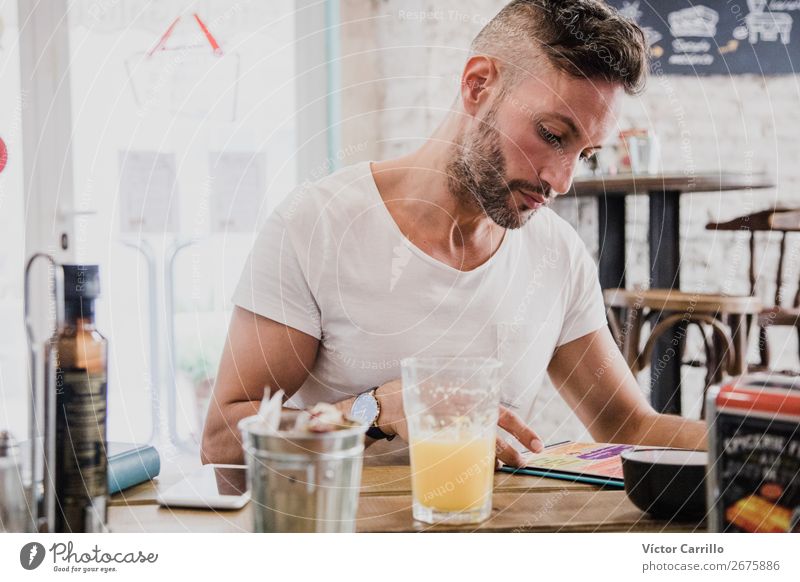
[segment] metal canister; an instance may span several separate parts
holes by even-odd
[[[23,480],[22,471],[17,442],[9,432],[0,429],[0,532],[11,532],[24,533],[33,531],[33,521],[28,506],[27,496]]]
[[[774,374],[759,374],[741,377],[709,390],[706,403],[709,428],[709,471],[707,482],[709,513],[709,531],[714,532],[800,532],[800,377],[784,377]]]
[[[272,431],[265,427],[260,417],[247,417],[238,424],[242,436],[254,517],[254,532],[354,532],[358,504],[366,426],[361,426],[321,433],[293,430],[297,413],[283,413],[278,432]]]

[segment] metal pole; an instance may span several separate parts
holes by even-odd
[[[63,321],[63,271],[52,257],[43,253],[34,253],[26,264],[24,280],[24,317],[29,353],[30,398],[29,416],[30,476],[30,489],[28,493],[28,502],[34,528],[39,531],[52,532],[55,516],[55,493],[52,473],[49,469],[55,458],[55,440],[54,411],[56,396],[53,373],[55,369],[51,364],[52,353],[48,348]],[[54,321],[48,338],[41,342],[37,341],[33,314],[31,308],[31,269],[36,260],[41,258],[46,260],[52,268],[52,278],[51,295],[54,312]],[[44,419],[44,431],[42,443],[42,463],[39,463],[39,451],[40,419],[43,413]],[[42,470],[42,487],[39,486],[38,473],[40,466]]]
[[[166,252],[164,271],[165,305],[165,311],[167,331],[166,335],[168,346],[168,352],[169,360],[167,368],[168,374],[168,418],[169,434],[174,444],[186,450],[192,450],[190,446],[179,437],[177,429],[177,378],[176,368],[177,356],[175,334],[174,311],[174,269],[176,258],[182,250],[196,243],[197,239],[177,240],[169,246]]]
[[[150,370],[151,394],[151,411],[152,423],[150,441],[154,440],[160,425],[160,368],[158,318],[157,308],[158,304],[157,281],[157,262],[152,245],[146,240],[140,238],[135,240],[121,240],[123,244],[140,252],[144,258],[147,266],[149,332],[150,340]]]

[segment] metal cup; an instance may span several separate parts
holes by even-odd
[[[292,431],[298,413],[283,412],[278,432],[268,431],[258,416],[245,418],[237,425],[242,435],[254,516],[254,532],[354,532],[358,504],[366,425],[323,433]]]

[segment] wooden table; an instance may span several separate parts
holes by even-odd
[[[495,473],[492,517],[480,525],[453,527],[432,526],[414,521],[411,516],[411,487],[409,466],[364,467],[356,531],[363,532],[474,531],[487,532],[581,532],[610,531],[663,532],[705,532],[705,525],[697,523],[675,523],[653,520],[629,502],[622,490],[602,490],[594,486],[536,477]],[[222,511],[160,508],[155,501],[158,488],[171,486],[179,476],[163,477],[112,496],[109,508],[109,528],[115,532],[252,532],[252,502],[239,511]]]
[[[680,197],[685,194],[708,192],[723,192],[773,188],[775,183],[764,175],[727,172],[649,175],[626,174],[575,179],[571,193],[578,197],[598,197],[599,276],[602,289],[625,287],[626,197],[630,195],[649,195],[649,220],[650,288],[680,289]],[[653,369],[662,369],[651,384],[651,403],[657,411],[665,413],[679,413],[679,402],[676,397],[680,379],[681,363],[678,358],[669,358],[666,351],[673,347],[671,334],[665,334],[656,344],[652,361]]]

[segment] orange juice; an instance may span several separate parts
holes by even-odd
[[[412,439],[410,445],[410,455],[412,474],[412,489],[416,502],[436,511],[445,512],[454,512],[478,510],[485,504],[492,491],[495,453],[495,439],[493,434],[487,437],[460,439]]]

